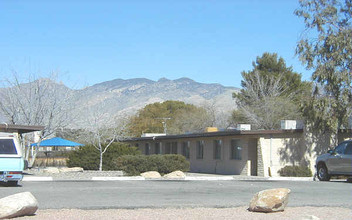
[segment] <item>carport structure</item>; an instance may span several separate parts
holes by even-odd
[[[31,144],[31,147],[36,147],[38,146],[42,148],[42,150],[45,146],[47,151],[48,149],[50,146],[50,150],[55,150],[59,150],[59,148],[62,148],[62,150],[71,150],[75,147],[84,146],[83,144],[75,142],[58,137],[54,137],[54,138],[47,139],[40,142]]]

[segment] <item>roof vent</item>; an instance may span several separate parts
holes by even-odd
[[[217,132],[218,130],[218,128],[216,127],[207,127],[206,129],[205,127],[205,132]]]
[[[149,137],[162,136],[166,136],[166,134],[164,133],[145,133],[140,136],[142,137]]]

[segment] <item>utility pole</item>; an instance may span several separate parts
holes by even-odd
[[[170,120],[172,118],[157,118],[155,119],[164,120],[162,122],[164,130],[164,133],[167,134],[167,122],[166,124],[167,120]]]

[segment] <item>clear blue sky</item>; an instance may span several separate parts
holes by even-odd
[[[2,78],[8,75],[10,67],[22,73],[29,69],[39,71],[39,75],[45,75],[52,70],[58,70],[64,83],[76,88],[118,78],[148,78],[154,80],[164,77],[171,79],[186,77],[205,83],[218,83],[228,86],[240,87],[241,71],[252,69],[252,60],[266,52],[276,52],[285,59],[286,63],[296,71],[303,74],[303,80],[309,80],[311,72],[305,70],[295,55],[295,47],[304,28],[303,21],[292,13],[298,6],[298,0],[191,0],[170,1],[166,0],[146,1],[142,0],[108,1],[70,0],[53,1],[1,0],[0,7],[0,74]]]

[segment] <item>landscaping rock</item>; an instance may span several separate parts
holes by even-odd
[[[284,211],[285,208],[288,202],[288,198],[289,196],[290,190],[286,188],[278,188],[274,189],[270,189],[261,191],[255,194],[250,203],[249,207],[249,211],[258,212],[273,212]]]
[[[155,171],[147,171],[149,172],[145,172],[141,174],[141,176],[147,179],[152,179],[161,178],[161,176],[159,172]]]
[[[22,192],[24,193],[19,193],[5,197],[1,199],[0,200],[0,219],[11,218],[29,215],[32,215],[37,211],[38,207],[38,203],[35,197],[29,192]]]
[[[169,179],[184,179],[186,176],[183,172],[178,170],[179,171],[175,171],[165,175],[162,177]]]
[[[55,167],[48,167],[44,169],[43,168],[43,173],[53,174],[57,174],[60,173],[59,169]]]
[[[72,172],[82,172],[84,171],[83,168],[79,167],[74,167],[70,168],[63,168],[59,169],[59,172],[63,173]]]

